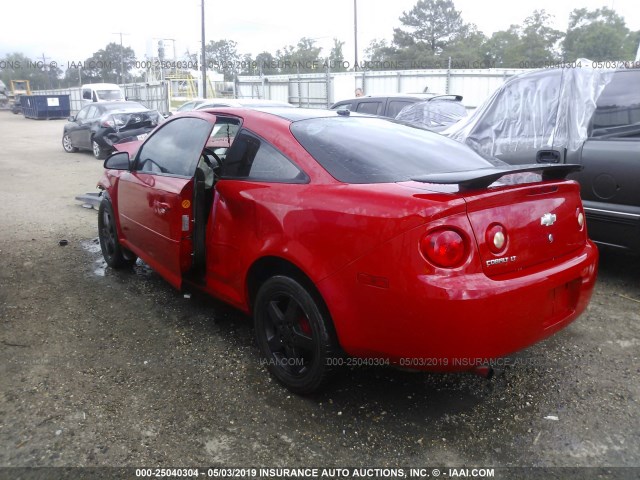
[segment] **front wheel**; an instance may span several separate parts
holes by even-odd
[[[136,261],[137,257],[131,252],[120,245],[118,239],[113,208],[110,201],[106,198],[102,200],[99,208],[98,217],[99,240],[103,256],[107,264],[112,268],[117,269],[132,266]]]
[[[334,373],[335,362],[331,362],[340,354],[329,314],[321,301],[317,301],[312,294],[296,280],[285,276],[274,276],[264,283],[257,294],[254,306],[255,334],[258,345],[264,358],[263,360],[271,374],[292,392],[300,394],[308,394],[318,391],[324,386]]]
[[[102,147],[94,140],[92,140],[92,150],[95,158],[99,160],[102,160],[106,158],[106,153]]]
[[[71,141],[69,134],[64,133],[62,140],[63,149],[68,153],[74,153],[78,151],[79,150],[75,147],[74,147]]]

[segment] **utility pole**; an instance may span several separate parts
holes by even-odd
[[[47,66],[46,61],[50,59],[50,57],[45,57],[45,56],[44,52],[42,55],[42,59],[43,71],[45,74],[47,78],[47,84],[49,89],[51,89],[51,73],[49,68],[49,72],[47,75]]]
[[[177,74],[177,64],[176,51],[175,42],[176,40],[172,38],[165,38],[162,40],[167,41],[172,41],[173,49],[173,69],[175,74]]]
[[[354,0],[354,42],[355,46],[354,50],[355,56],[355,61],[354,70],[357,71],[358,69],[358,43],[357,22],[357,0]]]
[[[119,32],[115,32],[114,35],[119,35],[120,39],[120,46],[121,66],[119,78],[119,83],[121,84],[125,82],[123,82],[124,72],[124,58],[123,39],[123,35],[128,35],[127,33]]]
[[[201,0],[201,40],[202,74],[202,97],[206,99],[207,98],[206,89],[206,83],[207,79],[206,74],[207,69],[206,62],[206,57],[205,53],[206,49],[205,30],[205,0]]]

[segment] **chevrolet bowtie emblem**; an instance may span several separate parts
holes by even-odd
[[[557,218],[555,214],[547,213],[541,217],[541,225],[546,226],[551,226],[555,223]]]

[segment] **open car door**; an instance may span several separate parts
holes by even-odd
[[[123,237],[122,244],[141,258],[175,287],[181,288],[183,275],[193,267],[194,241],[194,215],[198,215],[204,199],[198,196],[195,177],[202,154],[216,121],[216,116],[200,113],[167,121],[150,136],[140,148],[133,161],[133,169],[120,175],[117,191],[117,207]]]

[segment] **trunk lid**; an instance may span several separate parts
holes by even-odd
[[[579,192],[579,186],[573,182],[547,182],[513,187],[505,187],[478,194],[465,194],[468,217],[475,235],[485,274],[491,277],[524,269],[565,255],[584,246],[586,239],[586,225],[579,226],[578,215],[583,213]],[[489,231],[494,225],[501,225],[506,231],[506,242],[502,250],[498,252],[492,251],[495,230]]]
[[[581,169],[580,165],[563,164],[559,165],[543,164],[532,164],[515,166],[506,164],[482,169],[429,174],[414,178],[415,181],[449,186],[457,184],[459,193],[467,203],[467,214],[473,230],[485,274],[491,277],[518,271],[565,255],[585,245],[587,238],[579,186],[576,182],[562,180],[569,174]],[[504,230],[506,241],[499,251],[493,247],[495,226]],[[489,187],[499,181],[510,186]],[[582,226],[577,220],[582,215]]]

